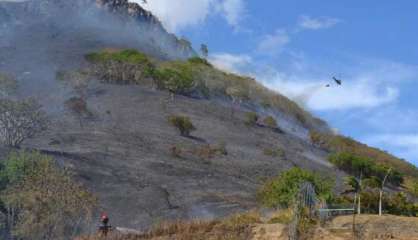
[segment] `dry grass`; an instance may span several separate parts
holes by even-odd
[[[186,222],[180,221],[168,223],[162,223],[156,226],[147,233],[139,235],[126,235],[114,234],[105,239],[112,240],[145,240],[149,239],[154,240],[167,240],[171,239],[182,240],[234,240],[249,239],[252,234],[252,230],[251,226],[255,224],[261,223],[260,217],[258,213],[254,211],[251,211],[247,213],[234,215],[223,220],[207,221],[198,221]],[[96,240],[103,239],[96,236],[92,236],[90,237],[82,237],[76,240]]]

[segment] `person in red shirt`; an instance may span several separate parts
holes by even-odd
[[[106,213],[103,213],[101,216],[101,224],[102,224],[99,228],[99,232],[100,232],[102,236],[107,236],[110,230],[111,230],[111,226],[109,224],[109,218]]]

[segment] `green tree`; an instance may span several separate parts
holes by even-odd
[[[13,153],[4,161],[0,173],[2,185],[0,200],[5,207],[7,218],[6,226],[17,239],[27,240],[38,240],[67,239],[75,235],[85,221],[91,218],[93,209],[96,204],[96,198],[81,185],[74,181],[70,172],[57,166],[51,157],[34,152],[22,152]]]
[[[309,182],[312,183],[319,198],[326,200],[330,200],[332,197],[332,190],[334,183],[332,179],[324,177],[318,174],[314,173],[310,171],[295,167],[289,170],[282,173],[277,177],[265,183],[263,187],[260,190],[258,194],[259,199],[262,204],[268,207],[289,207],[294,201],[297,194],[299,190],[300,185],[305,182]]]

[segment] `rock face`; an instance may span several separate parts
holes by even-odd
[[[104,38],[111,39],[115,42],[125,46],[129,42],[125,39],[131,40],[131,47],[139,48],[154,56],[161,58],[174,59],[179,58],[183,59],[196,55],[190,43],[178,38],[174,35],[167,32],[163,27],[159,20],[149,12],[145,10],[136,3],[132,3],[127,0],[74,0],[70,1],[60,0],[30,0],[32,1],[19,2],[15,3],[11,2],[0,3],[0,23],[10,20],[10,16],[15,16],[15,22],[19,23],[20,27],[26,27],[26,31],[32,26],[42,26],[43,30],[49,32],[53,35],[57,32],[65,32],[72,31],[82,34],[89,31],[93,28],[102,32],[95,31],[98,41]]]

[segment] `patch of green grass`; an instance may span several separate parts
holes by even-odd
[[[119,50],[112,50],[106,49],[99,52],[95,52],[87,54],[86,57],[87,60],[94,63],[110,61],[114,61],[130,63],[135,64],[141,64],[148,63],[149,61],[148,56],[134,49],[128,49],[117,51]]]
[[[212,66],[206,59],[198,57],[191,57],[193,58],[189,58],[188,61],[189,63],[194,64],[200,64],[204,65],[208,67],[212,67]]]

